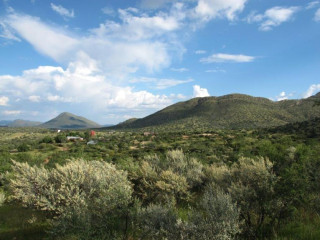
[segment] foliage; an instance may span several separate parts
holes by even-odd
[[[164,158],[154,155],[146,156],[140,167],[133,180],[136,184],[136,193],[143,201],[148,202],[153,201],[165,203],[168,202],[175,203],[176,201],[187,200],[190,196],[190,190],[201,185],[204,175],[202,170],[203,166],[196,159],[185,156],[181,150],[174,150],[168,152]]]
[[[109,129],[130,129],[143,128],[147,129],[154,128],[170,129],[172,131],[200,128],[209,129],[215,128],[220,129],[233,129],[271,127],[299,121],[309,120],[320,115],[320,108],[314,108],[312,98],[319,98],[318,95],[307,99],[299,100],[291,100],[275,102],[268,99],[239,94],[231,94],[226,96],[216,97],[194,98],[187,101],[174,104],[144,118],[124,122]]]
[[[56,233],[60,234],[69,231],[76,231],[87,236],[103,229],[109,236],[113,236],[117,223],[115,220],[127,206],[131,200],[132,189],[127,179],[125,172],[118,170],[112,165],[106,162],[96,161],[72,160],[63,166],[57,165],[55,169],[48,170],[43,167],[31,166],[27,163],[23,163],[13,162],[13,168],[15,175],[10,184],[12,191],[12,197],[26,206],[30,206],[50,213],[57,217],[53,223]]]
[[[249,158],[240,158],[238,162],[234,163],[230,168],[224,165],[218,166],[211,166],[209,170],[210,176],[210,180],[218,186],[229,193],[234,201],[236,201],[240,209],[240,217],[245,223],[244,234],[249,238],[256,238],[262,226],[266,220],[272,222],[270,219],[274,217],[277,205],[280,204],[276,198],[274,188],[277,181],[277,178],[272,170],[273,164],[268,159],[260,158],[253,159]]]
[[[177,215],[172,207],[167,207],[160,205],[151,205],[141,209],[139,213],[139,223],[138,223],[141,233],[141,239],[148,239],[152,240],[161,239],[176,239],[177,233],[177,228],[176,226],[178,218]]]
[[[194,227],[194,231],[192,233],[192,239],[200,239],[207,240],[213,239],[222,240],[235,239],[236,234],[240,233],[239,211],[236,205],[232,201],[231,195],[225,193],[219,189],[216,189],[214,185],[209,185],[206,190],[202,199],[201,198],[199,209],[194,210],[192,218],[192,223]]]

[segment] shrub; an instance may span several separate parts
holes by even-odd
[[[246,238],[256,238],[261,229],[262,226],[267,220],[270,225],[274,224],[274,219],[278,211],[280,211],[282,203],[281,200],[276,197],[274,189],[278,179],[272,171],[273,165],[269,160],[260,157],[255,159],[247,158],[240,158],[238,162],[234,163],[231,167],[224,165],[211,166],[209,170],[207,171],[209,180],[231,195],[232,199],[236,201],[241,210],[240,213],[241,218],[245,223],[244,233]]]
[[[191,222],[194,227],[194,231],[192,233],[192,239],[202,239],[204,240],[209,239],[225,240],[234,239],[236,234],[240,233],[239,215],[239,211],[235,203],[233,203],[230,195],[224,193],[220,190],[215,188],[213,185],[209,185],[202,198],[200,204],[199,208],[194,211]]]
[[[25,163],[13,162],[13,171],[15,174],[14,178],[10,181],[10,186],[12,190],[13,198],[21,202],[23,205],[33,207],[48,212],[54,215],[56,220],[52,222],[54,228],[54,233],[61,234],[72,231],[76,232],[80,235],[89,238],[94,233],[99,233],[107,234],[110,238],[114,237],[119,226],[122,214],[126,209],[131,200],[132,189],[125,172],[118,170],[112,165],[108,163],[100,161],[95,161],[73,160],[63,166],[57,165],[56,169],[48,170],[43,167],[32,167]]]
[[[180,150],[174,150],[168,152],[164,158],[154,155],[147,156],[142,162],[138,171],[132,177],[136,185],[136,194],[145,202],[175,203],[176,201],[187,200],[190,195],[190,191],[201,186],[204,176],[202,164],[193,158],[189,158]]]
[[[19,148],[17,148],[19,152],[26,152],[30,150],[30,148],[26,143],[22,143],[22,144],[17,147]]]
[[[140,239],[148,239],[152,240],[165,239],[176,239],[176,230],[177,216],[172,208],[159,205],[151,205],[147,207],[142,209],[141,209],[138,215],[139,222],[138,224],[141,230],[141,235]]]

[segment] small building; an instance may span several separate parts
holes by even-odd
[[[87,145],[93,145],[97,144],[97,142],[93,140],[91,140],[87,142]]]
[[[77,136],[67,136],[66,139],[67,137],[67,141],[73,141],[73,142],[77,141],[81,141],[85,140],[81,137]]]

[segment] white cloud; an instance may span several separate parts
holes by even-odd
[[[279,101],[286,100],[293,96],[293,93],[289,93],[288,95],[285,91],[283,91],[277,96],[275,97],[276,101]]]
[[[244,8],[247,1],[248,0],[199,0],[197,5],[194,11],[196,16],[197,17],[201,19],[203,21],[208,21],[214,18],[226,18],[231,21],[236,19],[237,14],[241,12]]]
[[[76,101],[72,98],[71,97],[67,98],[56,95],[49,95],[47,98],[48,101],[53,102],[63,102],[68,103],[66,102],[72,103],[70,102],[74,102]]]
[[[202,88],[198,85],[194,85],[193,88],[193,95],[194,99],[196,97],[207,97],[211,95],[209,94],[207,89],[206,88]]]
[[[260,22],[259,30],[264,31],[268,31],[273,29],[273,28],[278,26],[285,22],[287,22],[293,19],[294,14],[301,8],[297,7],[281,7],[277,6],[266,10],[264,14],[258,14],[254,13],[254,12],[249,15],[247,19],[248,23],[259,22]]]
[[[314,8],[318,5],[320,4],[320,1],[312,1],[314,2],[309,2],[306,7],[306,9],[310,9]]]
[[[0,38],[4,38],[10,40],[19,41],[19,42],[21,41],[18,37],[13,34],[12,29],[10,29],[10,27],[3,22],[0,21],[0,30],[1,28],[0,34]]]
[[[310,97],[320,91],[320,84],[314,84],[310,86],[307,91],[303,94],[303,98],[307,98]]]
[[[8,102],[9,102],[9,98],[5,96],[1,96],[3,97],[0,97],[0,106],[7,106]]]
[[[192,79],[184,80],[170,79],[152,78],[144,77],[140,77],[142,78],[136,78],[129,81],[132,83],[151,83],[155,89],[164,89],[182,84],[188,83],[193,81]]]
[[[319,22],[320,20],[320,7],[316,12],[314,18],[315,21]]]
[[[114,38],[120,38],[126,40],[139,40],[148,39],[178,30],[181,26],[182,22],[181,21],[186,18],[184,11],[182,11],[183,5],[181,4],[175,4],[169,13],[159,12],[152,16],[140,13],[139,10],[130,8],[128,9],[119,9],[118,12],[122,23],[112,21],[108,21],[104,24],[100,24],[100,27],[92,30],[95,33],[100,36],[108,36]]]
[[[33,96],[29,96],[28,99],[32,102],[40,102],[41,97],[36,95],[31,95]]]
[[[205,54],[207,52],[204,50],[196,50],[195,53],[196,54],[200,55],[201,54]]]
[[[211,69],[204,71],[207,73],[226,73],[226,70],[217,68],[215,69]]]
[[[41,22],[40,19],[26,15],[20,15],[15,13],[8,16],[5,23],[11,28],[19,35],[25,40],[29,42],[33,47],[41,53],[50,57],[57,61],[62,61],[69,57],[77,46],[79,46],[80,41],[77,39],[72,37],[65,33],[62,29],[58,29],[47,25]]]
[[[19,110],[8,110],[1,112],[5,115],[17,115],[21,114],[21,111]]]
[[[71,10],[71,11],[67,9],[60,5],[56,5],[52,3],[51,2],[51,7],[53,11],[54,11],[60,15],[64,17],[66,17],[73,18],[74,16],[74,10]]]
[[[208,57],[200,59],[200,62],[206,63],[221,62],[235,62],[239,63],[246,62],[250,62],[254,61],[256,57],[252,56],[245,55],[239,54],[241,55],[236,55],[219,53],[218,54],[214,54]]]
[[[131,87],[117,85],[108,80],[105,76],[100,74],[92,63],[88,59],[87,66],[81,62],[72,62],[65,70],[60,67],[42,66],[35,69],[31,69],[23,72],[22,76],[0,76],[0,91],[10,89],[10,93],[13,97],[32,100],[45,99],[49,102],[59,102],[80,104],[84,107],[91,108],[102,110],[114,108],[113,112],[122,109],[133,109],[137,110],[148,109],[159,109],[172,104],[173,99],[165,95],[156,95],[146,91],[136,91]],[[149,81],[154,81],[155,88],[162,89],[191,81],[189,80],[159,79],[149,79]]]
[[[185,68],[171,68],[172,71],[179,72],[186,72],[190,70],[186,68]]]

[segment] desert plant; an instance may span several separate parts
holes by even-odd
[[[218,189],[213,185],[209,185],[206,190],[201,200],[198,208],[193,211],[192,219],[190,224],[194,225],[193,226],[194,230],[191,234],[193,239],[200,239],[205,240],[210,239],[225,240],[234,239],[236,235],[240,232],[240,225],[239,216],[240,212],[235,203],[232,202],[231,196]]]
[[[63,166],[57,165],[55,169],[49,170],[43,167],[31,166],[27,163],[23,163],[13,162],[13,172],[16,174],[10,182],[13,198],[21,202],[23,205],[36,208],[50,213],[55,217],[53,223],[55,233],[60,235],[66,232],[75,231],[81,235],[89,237],[93,234],[103,233],[113,237],[119,226],[122,214],[126,209],[131,200],[132,189],[125,172],[118,170],[112,165],[108,163],[100,161],[87,161],[81,160],[72,160]]]

